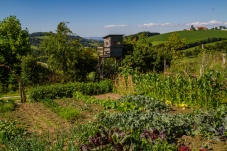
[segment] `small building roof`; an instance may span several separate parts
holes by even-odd
[[[119,36],[123,36],[125,34],[110,34],[108,35],[103,37],[103,39],[108,38],[106,37]]]

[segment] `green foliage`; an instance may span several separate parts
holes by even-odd
[[[126,55],[125,59],[123,60],[123,64],[124,68],[128,68],[129,67],[137,71],[142,72],[146,72],[155,70],[159,71],[163,71],[163,62],[165,55],[162,51],[162,48],[158,48],[152,47],[152,43],[148,40],[147,35],[141,34],[139,37],[138,41],[134,42],[134,41],[128,43],[126,46],[130,48],[124,48],[127,49],[131,49],[130,46],[133,46],[132,54],[131,52],[130,55]]]
[[[153,73],[149,73],[142,75],[134,75],[134,83],[136,86],[136,94],[143,94],[154,97],[160,100],[167,100],[174,104],[183,104],[185,103],[194,106],[199,106],[208,108],[213,107],[217,107],[221,103],[227,102],[225,99],[227,95],[225,79],[221,73],[217,71],[211,71],[206,73],[200,78],[194,78],[184,74],[185,73],[179,73],[175,75],[166,76],[159,74]]]
[[[50,82],[50,78],[52,74],[50,70],[48,69],[47,65],[44,65],[36,61],[38,60],[32,56],[28,55],[28,56],[22,58],[22,62],[21,65],[22,71],[21,75],[23,80],[23,83],[27,85],[41,85],[46,84]]]
[[[5,143],[1,150],[6,151],[13,150],[22,151],[26,151],[30,150],[35,151],[51,151],[56,150],[54,151],[67,150],[65,149],[72,150],[78,150],[80,149],[76,147],[73,140],[69,140],[65,138],[67,137],[70,137],[70,134],[60,135],[58,132],[55,137],[54,135],[54,139],[50,139],[51,134],[34,134],[28,135],[25,137],[19,135],[12,140],[8,141],[5,141]]]
[[[87,74],[86,79],[88,82],[93,82],[95,79],[95,74],[97,73],[93,72],[91,72]]]
[[[59,114],[58,112],[59,116],[60,116],[67,120],[75,120],[79,118],[77,117],[79,117],[81,113],[77,110],[74,108],[70,107],[64,108],[66,107],[62,108],[61,107]]]
[[[13,111],[14,110],[16,105],[15,104],[13,100],[0,100],[0,113],[8,112],[9,111]]]
[[[208,37],[211,38],[227,38],[226,31],[222,30],[206,30],[204,31],[176,31],[175,33],[179,34],[180,36],[180,38],[185,38],[186,40],[186,44],[194,43],[198,41],[207,39]],[[155,43],[159,44],[164,43],[166,42],[168,38],[173,32],[169,32],[169,33],[162,34],[149,37],[148,40],[152,42],[155,46]]]
[[[75,74],[74,66],[77,60],[76,59],[77,56],[79,51],[81,51],[81,46],[79,42],[79,41],[68,38],[70,37],[68,36],[73,34],[67,26],[65,22],[60,22],[57,27],[56,34],[52,33],[45,39],[43,41],[41,45],[41,47],[47,54],[49,56],[48,61],[48,65],[51,70],[60,75],[62,82],[65,82],[74,79],[72,75],[76,75]]]
[[[175,144],[176,138],[180,138],[184,135],[192,136],[199,135],[211,138],[212,137],[216,138],[226,136],[226,130],[227,124],[226,120],[227,116],[226,108],[225,106],[221,106],[214,110],[213,109],[207,110],[198,110],[190,114],[170,114],[167,106],[164,105],[165,103],[155,99],[143,96],[126,96],[122,99],[129,102],[135,102],[143,104],[144,106],[143,110],[129,110],[125,112],[104,113],[98,117],[98,123],[94,123],[93,126],[89,127],[89,133],[87,128],[81,129],[80,130],[79,134],[87,134],[85,135],[76,135],[79,141],[82,142],[81,146],[81,150],[109,150],[114,149],[125,150],[129,149],[136,150],[176,150],[180,147]],[[102,125],[101,127],[96,126],[98,125]],[[80,140],[80,136],[82,136]]]
[[[16,127],[16,123],[14,122],[8,122],[1,120],[0,121],[0,143],[6,143],[13,140],[14,139],[18,136],[23,136],[25,133],[25,129]]]
[[[185,40],[185,38],[181,39],[179,34],[175,33],[172,33],[168,38],[166,43],[164,44],[165,50],[166,52],[164,53],[170,54],[172,56],[171,65],[175,65],[177,62],[178,61],[182,58],[181,54],[179,50],[181,50],[185,45],[186,38]]]
[[[20,63],[20,61],[21,57],[27,55],[30,50],[30,46],[29,42],[28,31],[26,30],[22,30],[20,22],[16,17],[17,16],[11,16],[4,19],[0,23],[0,45],[1,57],[0,63],[6,64],[7,65],[12,66],[13,69],[17,67],[18,63]]]
[[[88,96],[84,95],[80,92],[77,91],[73,93],[73,96],[75,99],[82,100],[87,103],[97,104],[101,105],[107,109],[114,109],[123,112],[131,111],[136,110],[154,110],[152,111],[158,110],[156,111],[164,110],[168,110],[168,108],[164,102],[156,101],[155,99],[142,96],[132,96],[130,95],[121,97],[119,100],[115,101],[108,98],[103,100],[97,99],[96,98],[92,96]]]
[[[195,31],[196,29],[192,24],[191,26],[191,30]]]
[[[114,109],[120,111],[125,111],[134,109],[134,106],[133,105],[129,103],[125,103],[125,104],[118,102],[120,101],[115,101],[108,98],[106,99],[101,99],[101,100],[96,98],[93,96],[91,96],[85,95],[80,92],[77,91],[73,93],[73,98],[77,99],[78,100],[82,100],[87,103],[92,104],[98,104],[102,106],[106,109]]]
[[[142,111],[137,110],[133,111],[124,112],[120,112],[112,114],[105,114],[100,120],[101,125],[105,126],[111,129],[116,127],[120,129],[133,130],[137,130],[142,133],[146,130],[153,132],[157,130],[157,134],[162,134],[161,131],[163,131],[164,139],[169,140],[173,140],[182,136],[183,135],[192,135],[215,136],[213,135],[220,136],[225,135],[225,131],[227,124],[225,120],[227,116],[226,107],[221,106],[214,110],[210,110],[206,111],[204,110],[200,110],[191,114],[168,114],[168,110],[162,109],[155,110],[147,108]],[[141,101],[148,99],[145,97],[140,97]],[[161,102],[156,100],[153,102]],[[134,100],[138,99],[136,96]],[[133,97],[130,98],[133,99]]]
[[[78,83],[80,82],[75,83],[61,84],[57,84],[46,86],[41,86],[33,88],[29,91],[29,98],[33,101],[38,101],[44,99],[53,99],[67,97],[71,97],[73,96],[73,92],[78,91],[83,93],[84,94],[91,95],[98,94],[107,93],[112,91],[112,84],[110,80],[105,80],[98,83]]]
[[[174,151],[176,150],[176,146],[168,143],[167,141],[159,140],[155,140],[157,141],[150,143],[147,139],[140,135],[139,131],[128,131],[120,130],[117,128],[110,129],[103,127],[101,127],[96,133],[95,135],[89,137],[89,139],[87,143],[82,144],[80,148],[81,148],[82,151],[91,150],[124,150],[122,151],[129,150],[133,150],[131,151],[138,150],[142,150],[161,151],[163,150]]]
[[[41,101],[46,107],[51,109],[52,111],[56,113],[60,116],[67,120],[73,121],[77,120],[80,115],[80,112],[74,108],[70,107],[63,107],[59,105],[59,104],[54,101],[50,99],[45,99]]]
[[[95,49],[84,47],[86,48],[83,48],[79,40],[75,38],[75,37],[71,31],[67,26],[65,22],[60,22],[57,27],[56,33],[49,33],[49,37],[48,35],[45,39],[44,38],[41,44],[41,49],[45,51],[45,52],[48,57],[48,61],[47,61],[49,69],[56,74],[60,82],[64,82],[75,81],[75,80],[80,81],[85,80],[88,73],[95,71],[95,66],[97,63],[97,58]]]
[[[22,57],[27,55],[30,51],[30,49],[29,38],[27,29],[25,30],[22,29],[20,22],[16,17],[17,16],[10,16],[6,18],[5,18],[1,21],[0,22],[0,64],[4,64],[10,66],[15,73],[16,74],[20,75],[20,70],[21,59]],[[6,90],[7,91],[8,86],[10,82],[14,88],[14,85],[13,81],[9,80],[11,74],[8,70],[4,68],[0,68],[0,79],[3,85],[5,91]]]
[[[227,41],[220,41],[222,42],[215,43],[215,44],[210,46],[206,46],[207,51],[210,52],[210,51],[215,52],[222,52],[227,53]]]
[[[1,80],[0,82],[0,99],[2,96],[3,92]]]
[[[87,79],[87,75],[90,73],[94,73],[96,70],[96,66],[98,62],[97,58],[97,54],[96,49],[93,49],[85,47],[86,48],[84,48],[77,52],[77,55],[75,59],[76,61],[74,65],[75,74],[75,78],[80,81],[84,81],[88,80],[88,81],[92,79]],[[91,81],[92,82],[95,80]]]

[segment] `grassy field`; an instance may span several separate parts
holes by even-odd
[[[176,31],[180,36],[182,38],[186,38],[186,43],[192,43],[197,41],[204,40],[208,38],[214,38],[212,37],[219,38],[227,38],[227,31],[217,30],[208,30],[204,31]],[[162,34],[154,36],[149,37],[149,40],[152,41],[153,45],[155,45],[160,44],[165,42],[172,33],[173,32],[169,32],[169,33]]]

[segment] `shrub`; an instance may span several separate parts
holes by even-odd
[[[15,124],[16,126],[15,122],[8,122],[1,120],[0,121],[0,141],[2,144],[5,140],[6,142],[11,140],[18,136],[19,135],[24,135],[25,129],[16,127]]]
[[[3,101],[5,100],[0,100],[0,113],[5,113],[3,112],[11,111],[15,109],[15,104],[13,100],[7,100]]]
[[[109,92],[113,91],[112,90],[112,84],[110,80],[105,80],[98,83],[78,83],[80,82],[75,83],[61,84],[57,84],[46,86],[41,86],[31,89],[29,93],[29,96],[32,101],[36,101],[44,99],[53,99],[66,97],[70,98],[73,96],[73,92],[78,91],[84,94],[89,95],[101,94]]]

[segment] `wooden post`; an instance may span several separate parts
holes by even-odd
[[[202,57],[202,64],[200,70],[200,77],[203,75],[204,71],[205,55],[204,46],[203,44],[202,44],[203,57],[202,55],[203,59]]]
[[[222,55],[222,68],[224,74],[225,65],[226,59],[226,54],[224,52]]]
[[[25,103],[26,101],[26,97],[22,83],[20,79],[14,72],[11,68],[11,67],[8,66],[4,64],[0,64],[0,67],[4,67],[8,69],[15,77],[17,81],[19,86],[19,90],[21,101],[21,103]]]
[[[164,59],[164,74],[166,71],[166,59]]]

